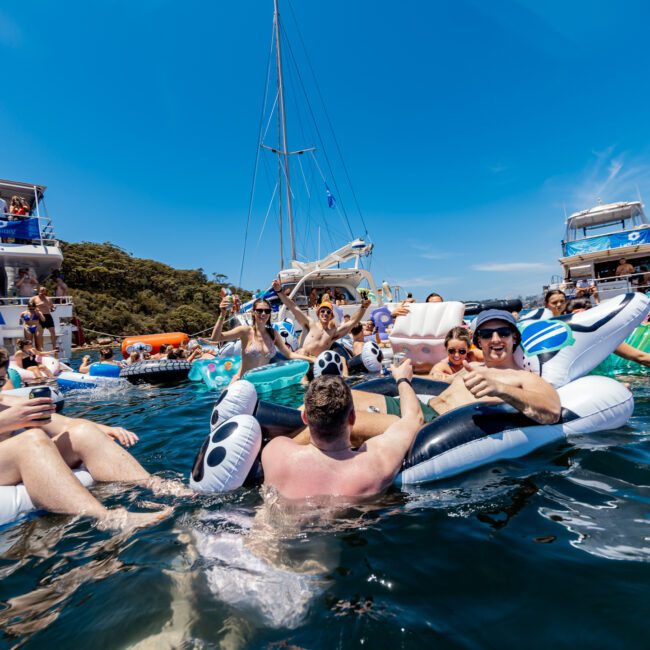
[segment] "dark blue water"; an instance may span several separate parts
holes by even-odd
[[[190,500],[174,497],[154,498],[146,489],[105,485],[94,490],[105,503],[136,508],[154,500],[175,505],[175,514],[162,524],[126,537],[99,531],[89,521],[60,516],[37,517],[0,533],[0,623],[3,647],[121,647],[372,648],[482,648],[647,647],[650,624],[650,389],[646,378],[630,378],[637,402],[634,417],[626,428],[575,439],[511,463],[504,463],[408,493],[394,491],[365,504],[334,511],[316,504],[304,513],[287,513],[252,490]],[[152,472],[185,479],[206,432],[214,394],[188,382],[174,388],[129,388],[115,392],[79,393],[68,397],[65,413],[129,427],[141,437],[133,453]],[[297,396],[290,391],[274,397],[290,404]]]

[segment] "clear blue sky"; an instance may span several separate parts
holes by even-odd
[[[640,1],[468,0],[390,2],[386,0],[293,0],[293,6],[369,232],[377,247],[372,267],[377,279],[402,284],[421,298],[434,289],[448,298],[470,299],[534,293],[556,272],[565,213],[604,202],[650,197],[648,4]],[[0,10],[0,46],[5,80],[0,112],[3,156],[1,177],[48,185],[47,202],[59,236],[70,241],[112,241],[138,256],[154,258],[180,268],[201,268],[238,280],[271,28],[272,0],[219,1],[99,0],[95,2],[7,1]],[[243,284],[252,289],[263,286],[278,269],[277,228],[268,223],[261,244],[257,242],[270,194],[257,199]],[[296,55],[299,51],[288,4],[280,5]],[[318,187],[311,200],[328,219],[324,191]],[[349,197],[345,201],[356,235],[364,234]],[[294,135],[289,148],[313,145]]]

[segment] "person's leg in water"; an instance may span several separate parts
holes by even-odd
[[[0,485],[10,486],[23,483],[34,503],[50,512],[74,515],[86,515],[96,518],[102,526],[109,528],[126,528],[146,526],[167,517],[171,510],[167,508],[156,512],[132,513],[121,508],[110,510],[104,508],[76,478],[60,453],[54,441],[42,429],[29,429],[0,443]]]

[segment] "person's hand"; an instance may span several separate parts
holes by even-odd
[[[282,286],[280,281],[278,279],[274,279],[272,282],[272,287],[275,292],[279,294],[282,290]]]
[[[84,355],[82,359],[83,362],[88,362],[90,360],[90,356],[88,355]]]
[[[393,318],[394,319],[400,316],[404,316],[409,314],[409,309],[408,304],[403,303],[395,309],[391,314]]]
[[[404,378],[411,381],[413,377],[413,369],[411,361],[409,358],[405,358],[402,363],[398,366],[392,365],[390,369],[392,375],[396,382],[400,379]]]
[[[105,434],[110,438],[118,442],[127,448],[128,448],[136,444],[139,440],[138,436],[134,433],[122,427],[110,427],[105,430]]]
[[[502,384],[495,377],[495,370],[480,366],[474,367],[466,361],[463,361],[463,366],[468,372],[463,378],[465,386],[474,397],[479,398],[488,396],[495,397],[500,396]]]
[[[370,306],[371,302],[368,298],[364,298],[361,303],[361,307],[365,310]]]
[[[27,400],[23,403],[19,405],[7,408],[0,413],[0,430],[8,431],[23,428],[31,428],[50,423],[52,413],[56,410],[51,398],[43,397]]]
[[[224,314],[228,314],[231,311],[232,305],[227,299],[223,299],[220,304],[220,309]]]

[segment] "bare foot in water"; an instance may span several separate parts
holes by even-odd
[[[193,497],[197,495],[193,490],[179,481],[170,479],[166,479],[156,476],[151,476],[146,483],[145,486],[151,490],[156,496],[160,496],[164,495],[182,497]]]
[[[119,508],[108,511],[107,515],[104,519],[100,520],[98,525],[100,529],[106,530],[110,529],[119,530],[133,530],[153,525],[167,518],[172,512],[172,507],[165,507],[159,510],[151,512],[130,512],[123,508]]]

